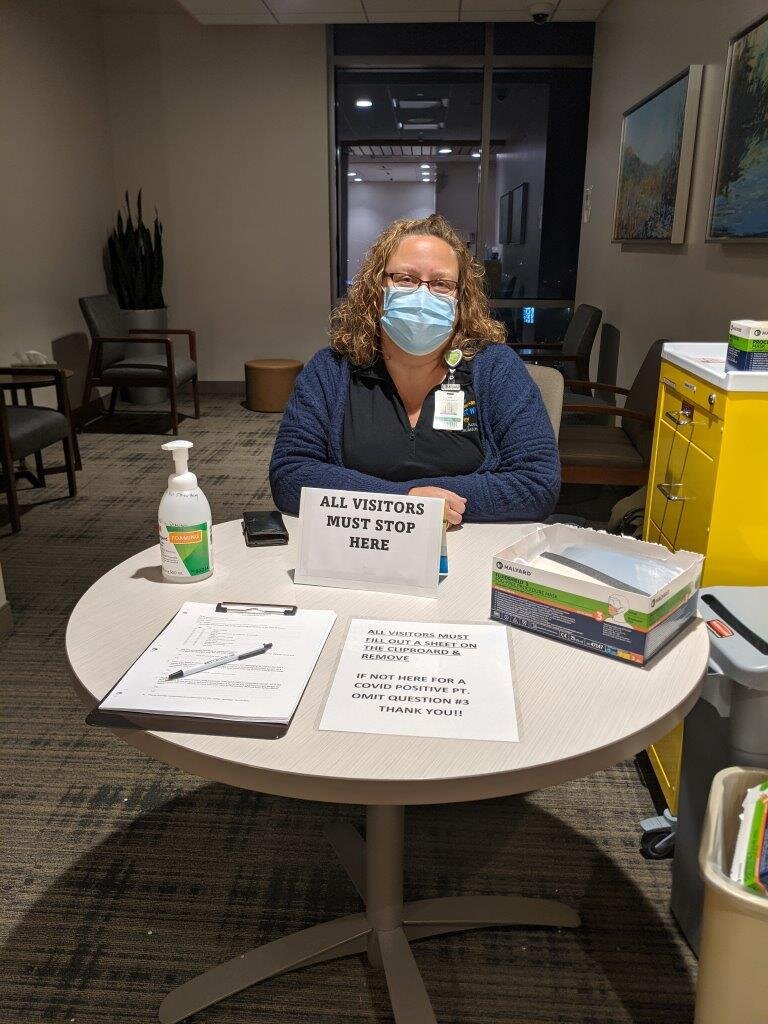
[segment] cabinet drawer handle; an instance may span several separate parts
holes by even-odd
[[[667,377],[661,376],[661,382],[675,390],[675,382]]]
[[[687,381],[683,381],[683,387],[693,392],[697,391],[696,390],[696,386],[693,384]]]
[[[684,412],[676,413],[672,411],[666,411],[665,416],[678,426],[689,425],[692,423],[692,417]]]
[[[658,490],[668,502],[680,502],[692,500],[691,497],[685,496],[681,494],[673,494],[671,489],[681,487],[682,483],[676,483],[670,484],[660,483],[656,486]]]

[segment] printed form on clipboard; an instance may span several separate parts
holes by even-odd
[[[99,711],[189,717],[204,719],[286,725],[292,717],[336,618],[334,611],[304,610],[283,614],[270,614],[266,605],[233,605],[186,602],[163,630],[100,703]],[[272,644],[267,651],[200,671],[200,666]],[[169,679],[170,674],[197,669],[181,678]]]

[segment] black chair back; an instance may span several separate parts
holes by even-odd
[[[658,393],[662,348],[668,339],[658,339],[652,344],[645,357],[630,388],[625,404],[625,408],[655,416]],[[642,456],[646,465],[650,462],[653,434],[653,423],[648,424],[640,421],[627,418],[623,420],[623,428]]]
[[[587,366],[591,351],[602,316],[601,310],[588,304],[580,304],[576,309],[563,338],[562,352],[566,355],[578,355],[581,361],[586,361]]]
[[[601,330],[601,336],[596,381],[611,385],[616,385],[617,372],[620,338],[620,332],[615,326],[609,323],[603,323]],[[597,387],[595,394],[604,404],[615,404],[615,395],[609,391],[603,391]]]
[[[92,339],[103,337],[127,337],[129,333],[129,323],[125,311],[120,308],[114,296],[110,294],[92,296],[79,298],[79,305]],[[103,346],[103,355],[101,368],[105,369],[125,356],[125,344],[111,343]]]

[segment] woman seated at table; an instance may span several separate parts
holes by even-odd
[[[275,504],[286,513],[298,514],[302,486],[445,498],[449,523],[540,520],[552,512],[560,490],[558,447],[540,394],[519,357],[506,345],[503,325],[491,318],[482,286],[482,270],[450,225],[438,214],[423,219],[395,221],[375,240],[346,296],[331,315],[330,346],[318,351],[299,375],[279,429],[270,466],[270,481]]]

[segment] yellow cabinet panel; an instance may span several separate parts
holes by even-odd
[[[691,443],[687,452],[681,476],[681,486],[675,491],[676,502],[669,502],[681,506],[676,532],[668,532],[663,524],[661,529],[669,538],[675,549],[684,549],[706,554],[715,486],[715,463]]]
[[[661,532],[674,540],[676,536],[684,504],[679,497],[683,487],[683,475],[690,444],[683,433],[671,427],[662,419],[657,426],[655,471],[649,496],[650,502],[650,519],[657,524]]]
[[[648,755],[672,815],[677,815],[679,793],[680,770],[682,754],[683,728],[682,722],[659,741],[648,748]]]

